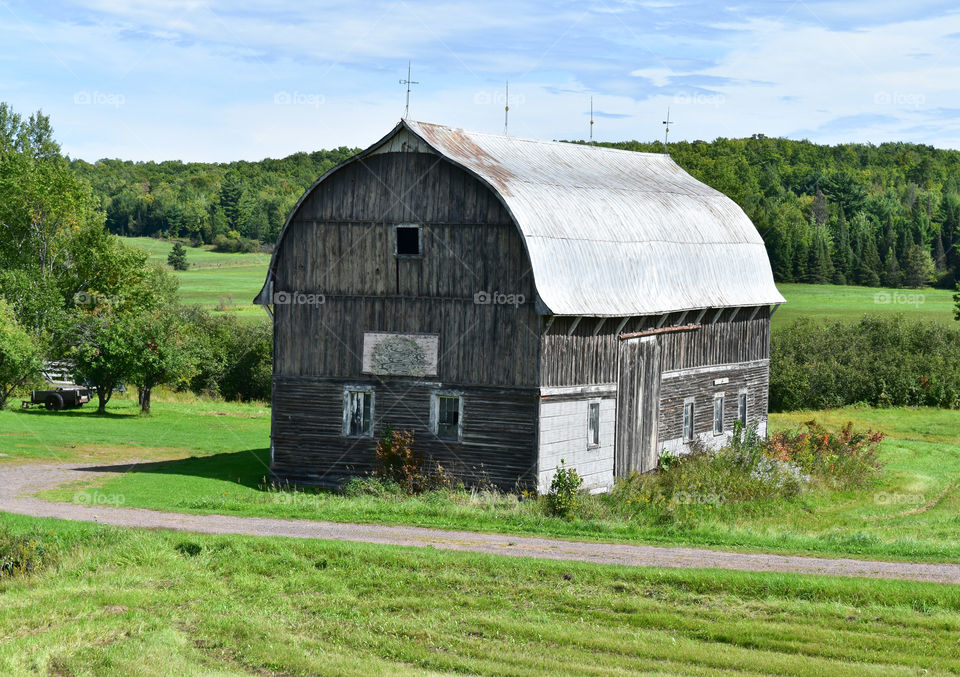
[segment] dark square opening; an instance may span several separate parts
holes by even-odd
[[[416,226],[398,226],[396,229],[396,254],[399,256],[421,256],[420,228]]]

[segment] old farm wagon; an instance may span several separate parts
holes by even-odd
[[[589,488],[609,487],[617,476],[655,469],[662,449],[681,454],[696,438],[714,446],[728,437],[736,419],[766,427],[770,315],[783,300],[774,285],[765,247],[753,224],[733,201],[689,176],[667,156],[485,134],[404,119],[380,141],[321,177],[296,204],[279,238],[258,303],[272,307],[275,335],[271,465],[275,477],[303,484],[336,485],[373,467],[376,438],[384,425],[416,431],[416,447],[445,465],[504,486],[547,486],[561,458],[580,472]]]

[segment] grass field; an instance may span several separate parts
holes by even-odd
[[[908,290],[829,285],[781,284],[777,286],[788,301],[774,314],[773,328],[786,325],[801,317],[810,317],[821,321],[854,320],[865,314],[901,313],[910,318],[933,320],[948,323],[954,322],[952,291],[939,289]],[[259,320],[265,314],[251,302],[262,287],[270,257],[266,254],[229,254],[214,252],[206,248],[188,248],[189,271],[177,273],[181,283],[181,296],[185,303],[196,303],[211,309],[225,306],[238,313],[238,317]],[[151,260],[164,264],[171,247],[170,243],[150,238],[122,238],[127,244],[142,248],[150,254]]]
[[[778,309],[773,318],[772,324],[774,329],[788,324],[802,317],[808,317],[817,321],[856,320],[866,314],[902,314],[909,319],[932,320],[947,323],[954,323],[953,291],[927,288],[918,290],[877,288],[833,285],[779,284],[778,288],[787,302]]]
[[[216,252],[207,247],[199,248],[187,247],[187,259],[191,269],[175,273],[180,281],[180,296],[184,303],[201,305],[211,310],[226,309],[237,314],[241,319],[260,320],[266,318],[263,309],[253,305],[252,300],[259,292],[263,284],[271,255],[265,253],[235,254]],[[166,259],[172,247],[171,243],[151,238],[126,238],[121,238],[126,244],[140,248],[149,253],[152,262],[166,265]]]
[[[152,417],[138,416],[134,401],[120,399],[108,417],[97,417],[93,411],[54,412],[9,410],[0,413],[0,449],[8,456],[0,462],[15,462],[19,459],[75,460],[90,463],[110,463],[137,457],[169,461],[121,468],[116,475],[48,493],[48,499],[71,501],[81,491],[123,496],[125,506],[189,512],[404,524],[615,541],[695,545],[731,549],[929,561],[960,561],[960,412],[940,410],[880,410],[852,408],[821,414],[806,412],[772,416],[773,426],[793,426],[815,415],[833,428],[853,419],[858,427],[878,429],[891,435],[883,444],[882,457],[887,464],[880,483],[868,489],[840,493],[812,492],[797,499],[723,505],[712,511],[696,505],[690,518],[682,523],[659,524],[652,516],[631,521],[611,517],[607,495],[593,498],[593,515],[573,521],[547,516],[539,503],[496,494],[441,491],[410,499],[398,496],[350,496],[329,492],[278,495],[263,489],[268,473],[269,410],[263,406],[202,402],[156,402]]]
[[[662,571],[330,542],[207,536],[133,530],[10,516],[3,523],[11,533],[37,535],[59,555],[59,562],[37,575],[0,580],[0,671],[3,675],[280,675],[460,674],[885,675],[959,672],[960,586],[713,571]]]

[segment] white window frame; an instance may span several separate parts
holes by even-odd
[[[695,415],[695,398],[691,397],[685,399],[683,405],[682,438],[683,442],[692,442],[696,436]],[[690,414],[688,420],[687,413],[688,406]]]
[[[394,245],[394,255],[398,258],[409,258],[414,259],[423,257],[423,228],[421,224],[411,223],[402,223],[393,225]],[[398,230],[402,228],[406,229],[411,228],[416,229],[417,233],[418,250],[418,254],[403,254],[399,253],[399,237]]]
[[[749,409],[749,396],[747,390],[741,390],[738,394],[738,403],[737,420],[741,421],[744,428],[748,425]]]
[[[713,423],[712,426],[714,435],[716,436],[723,435],[725,431],[724,426],[725,402],[725,393],[715,393],[714,398]],[[719,404],[719,418],[718,415],[718,402]]]
[[[374,438],[374,431],[376,392],[375,387],[371,385],[347,385],[344,387],[343,402],[342,427],[342,436],[354,438]],[[351,430],[352,398],[359,393],[368,394],[370,397],[370,419],[366,427],[369,430],[359,435],[351,434]]]
[[[430,412],[430,428],[432,433],[440,440],[448,442],[461,442],[463,437],[464,406],[465,398],[462,391],[444,390],[439,390],[431,393]],[[456,439],[439,437],[440,398],[458,398],[458,416],[457,435]]]
[[[600,445],[600,432],[601,400],[589,400],[587,403],[587,449],[597,449]],[[596,425],[595,430],[592,426],[592,412],[596,406]]]

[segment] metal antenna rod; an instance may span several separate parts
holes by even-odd
[[[594,123],[593,114],[593,98],[591,95],[590,100],[590,112],[589,133],[589,137],[591,144],[593,141],[593,127]]]
[[[508,135],[508,125],[509,103],[509,81],[506,81],[505,100],[505,107],[504,130],[504,136]]]
[[[667,119],[662,122],[665,126],[665,134],[664,145],[666,149],[668,143],[669,125],[674,123],[670,118],[670,109],[668,106]]]
[[[409,108],[411,88],[410,86],[414,84],[420,84],[419,82],[411,80],[411,62],[408,60],[408,75],[406,79],[400,79],[398,83],[406,85],[406,101],[404,117],[406,119],[409,115]]]

